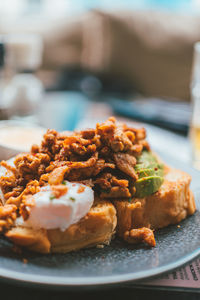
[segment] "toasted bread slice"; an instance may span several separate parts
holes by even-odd
[[[38,230],[31,228],[18,226],[13,228],[6,233],[6,237],[11,240],[14,244],[28,248],[30,250],[42,253],[54,253],[61,252],[65,253],[83,248],[90,247],[100,244],[109,244],[110,241],[115,231],[116,225],[117,224],[116,211],[114,207],[111,202],[105,201],[96,201],[95,203],[86,216],[77,223],[72,225],[65,231],[61,231],[58,229],[48,230],[42,229]]]
[[[158,229],[169,225],[178,223],[189,215],[193,214],[196,208],[193,195],[189,187],[191,179],[190,175],[182,171],[170,168],[166,168],[165,180],[158,192],[144,198],[133,198],[130,202],[122,200],[114,200],[113,202],[116,208],[118,221],[117,228],[117,232],[119,236],[125,238],[124,234],[133,229],[146,227],[152,229]]]
[[[113,199],[113,205],[110,201],[97,200],[87,215],[77,223],[72,225],[66,230],[62,232],[58,229],[48,230],[42,229],[38,230],[26,227],[14,227],[6,233],[6,236],[17,245],[23,246],[31,250],[42,253],[61,252],[65,253],[87,247],[91,247],[100,244],[108,244],[113,236],[117,223],[117,234],[130,243],[145,241],[150,245],[154,247],[155,243],[153,232],[149,229],[157,229],[173,224],[179,223],[181,220],[194,213],[196,209],[193,195],[189,187],[191,178],[187,173],[174,169],[166,167],[165,180],[158,192],[144,198],[133,198],[130,202],[125,199]]]

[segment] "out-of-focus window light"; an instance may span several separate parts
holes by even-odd
[[[188,14],[200,14],[200,0],[117,0],[113,1],[103,0],[5,0],[0,1],[0,24],[14,24],[18,22],[26,23],[37,22],[41,24],[53,20],[69,17],[83,13],[91,9],[112,10],[132,9],[136,10],[137,9],[163,10],[172,12]]]
[[[74,6],[74,1],[66,0],[56,0],[55,5],[52,5],[52,0],[43,0],[43,5],[42,3],[43,9],[43,11],[45,15],[51,18],[54,18],[59,15],[59,16],[66,15],[66,12],[71,8],[69,7]]]
[[[2,32],[13,32],[18,31],[24,28],[24,31],[31,30],[36,31],[40,31],[43,27],[47,26],[54,21],[58,20],[59,21],[66,18],[66,16],[70,16],[77,11],[73,9],[77,7],[74,3],[74,1],[68,0],[8,0],[5,1],[0,1],[0,26]]]
[[[0,1],[0,17],[4,19],[5,18],[7,18],[12,19],[17,17],[22,14],[27,3],[27,0],[7,0],[5,1]]]
[[[192,0],[194,7],[198,7],[196,8],[200,9],[200,0]]]
[[[64,14],[68,11],[68,8],[75,2],[73,2],[69,0],[58,0],[54,1],[50,0],[7,0],[5,1],[0,1],[0,15],[3,17],[15,18],[28,15],[32,15],[37,13],[41,14],[45,17],[50,17],[60,16]]]

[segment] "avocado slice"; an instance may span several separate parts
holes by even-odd
[[[138,176],[138,178],[142,178],[152,176],[155,174],[155,170],[152,168],[147,168],[143,169],[140,169],[136,172]]]
[[[155,176],[150,176],[141,178],[136,181],[135,184],[136,192],[134,196],[135,197],[142,198],[152,194],[159,190],[159,189],[162,184],[165,178],[158,176],[153,175]]]
[[[136,172],[138,176],[138,180],[135,183],[136,192],[134,196],[134,197],[138,197],[141,198],[150,195],[158,190],[162,184],[164,180],[164,165],[159,163],[158,163],[157,159],[152,153],[147,151],[143,151],[141,155],[138,157],[136,166],[135,167]]]
[[[155,169],[155,173],[157,176],[164,177],[164,165],[163,164],[159,164],[155,167],[154,171]]]
[[[163,168],[162,168],[158,165],[156,165],[156,166],[152,168],[140,169],[136,171],[137,174],[139,179],[142,178],[157,175],[155,176],[159,176],[163,177],[164,176],[164,172]]]
[[[147,151],[143,151],[141,155],[139,156],[137,160],[137,164],[142,165],[142,164],[144,165],[157,164],[158,162],[157,163],[157,159],[152,153],[152,152]]]

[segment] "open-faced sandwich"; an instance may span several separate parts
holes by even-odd
[[[96,125],[96,129],[88,129],[71,133],[67,132],[59,133],[54,130],[48,130],[39,146],[33,145],[30,153],[17,155],[14,159],[1,162],[0,191],[1,195],[0,216],[0,232],[15,244],[41,253],[62,252],[67,252],[97,245],[108,244],[115,234],[129,243],[145,242],[150,246],[155,246],[154,230],[177,223],[195,212],[195,204],[193,195],[189,187],[191,179],[188,174],[165,165],[151,150],[146,138],[145,129],[131,128],[124,124],[117,124],[115,118],[111,117],[105,123]]]

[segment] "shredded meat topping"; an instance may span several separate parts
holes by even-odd
[[[0,231],[7,230],[11,227],[16,219],[17,216],[16,211],[17,207],[14,205],[9,205],[7,204],[3,206],[0,206]]]
[[[124,240],[128,242],[128,243],[132,243],[134,244],[143,242],[152,247],[155,247],[156,244],[154,234],[152,230],[148,228],[144,227],[136,229],[129,230],[131,231],[126,231],[124,234]]]
[[[119,152],[114,154],[114,160],[118,169],[125,173],[131,177],[135,179],[137,179],[137,175],[135,171],[134,167],[136,164],[136,158],[133,156],[129,154],[125,153],[121,153]]]
[[[28,196],[24,197],[20,205],[20,213],[24,220],[27,220],[29,216],[30,212],[30,208],[34,206],[35,206],[35,201],[33,197],[31,196],[33,195],[26,195]]]
[[[143,149],[149,150],[149,145],[145,139],[146,135],[144,127],[143,129],[130,128],[123,124],[117,124],[115,118],[111,117],[105,122],[101,124],[97,124],[95,129],[86,129],[82,131],[68,132],[59,133],[54,130],[47,130],[40,145],[33,145],[30,153],[17,155],[14,162],[15,166],[11,167],[5,160],[0,164],[5,167],[8,171],[5,175],[0,177],[0,187],[3,193],[7,205],[12,205],[18,214],[22,213],[26,219],[27,213],[24,209],[25,204],[24,199],[40,190],[40,187],[49,184],[53,186],[60,186],[64,180],[83,183],[92,187],[97,195],[101,198],[129,198],[134,195],[135,191],[133,186],[137,178],[134,168],[137,158]],[[60,193],[57,188],[55,193]],[[0,228],[4,227],[0,223]],[[0,220],[6,221],[1,218]]]
[[[64,195],[68,192],[68,187],[64,185],[55,185],[51,186],[51,188],[52,192],[55,197],[55,198],[59,198]]]
[[[56,185],[61,184],[64,179],[64,177],[67,171],[68,173],[69,171],[69,167],[67,166],[63,166],[59,167],[53,170],[50,174],[48,178],[48,183],[51,185]]]
[[[82,185],[80,186],[79,187],[77,191],[77,193],[81,193],[85,191],[85,187]]]

